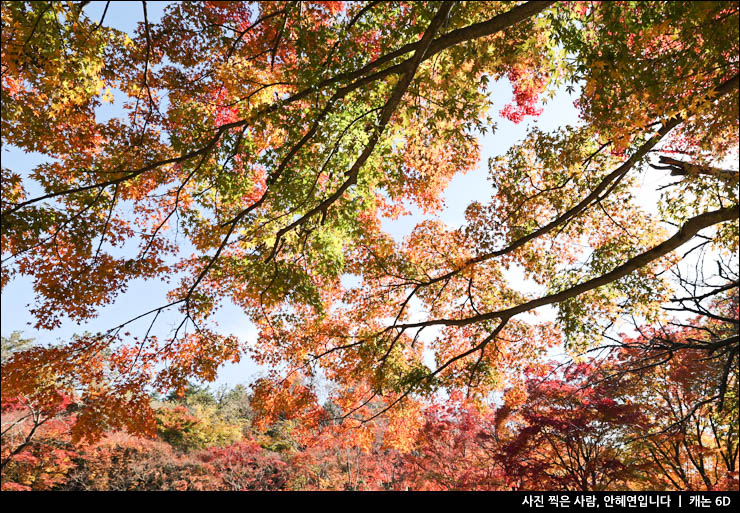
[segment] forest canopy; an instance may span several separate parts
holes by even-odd
[[[32,168],[2,168],[2,287],[17,279],[33,282],[35,329],[50,330],[97,317],[137,280],[166,280],[171,290],[155,310],[131,311],[128,320],[59,344],[23,346],[2,361],[3,402],[21,399],[41,412],[58,412],[60,403],[76,402],[72,438],[93,442],[108,428],[149,436],[158,429],[150,394],[184,393],[190,381],[213,381],[222,365],[247,356],[270,369],[252,388],[251,404],[257,425],[300,418],[306,429],[327,421],[327,410],[359,439],[386,423],[383,444],[407,449],[420,427],[440,420],[425,408],[442,396],[464,400],[466,416],[495,399],[501,414],[485,420],[494,426],[511,417],[541,428],[511,438],[510,455],[546,435],[579,438],[553,422],[558,404],[575,409],[589,404],[607,417],[587,417],[586,424],[638,430],[652,424],[627,412],[607,414],[583,390],[631,404],[657,391],[635,380],[684,383],[685,410],[671,421],[678,426],[706,411],[725,419],[737,414],[738,310],[738,2],[284,2],[185,2],[168,4],[159,22],[151,21],[144,1],[137,29],[131,35],[106,25],[107,2],[101,19],[87,16],[84,2],[2,2],[2,145],[45,155],[47,161]],[[539,116],[543,103],[564,88],[573,94],[580,122],[547,132],[532,126],[525,138],[488,163],[491,198],[467,205],[464,225],[450,226],[437,217],[451,179],[482,164],[480,138],[504,119],[517,123]],[[220,332],[212,317],[226,301],[239,306],[259,329],[256,341]],[[401,242],[382,229],[381,220],[402,215],[411,207],[430,214]],[[635,197],[645,178],[671,173],[655,192],[656,210],[645,209]],[[577,366],[562,374],[549,360],[552,348],[566,351]],[[511,83],[513,100],[503,107],[489,90],[499,80]],[[106,120],[95,113],[115,98],[125,113]],[[552,307],[555,319],[541,322],[531,312]],[[512,476],[534,476],[522,466],[506,470]],[[645,451],[661,451],[661,439],[649,439]],[[730,470],[737,480],[737,433]],[[172,327],[160,319],[174,311],[178,320]],[[519,407],[546,395],[539,407]],[[606,482],[627,478],[604,471]],[[697,376],[693,389],[685,381],[687,372]],[[572,475],[572,487],[591,485]],[[511,278],[518,269],[527,281]]]

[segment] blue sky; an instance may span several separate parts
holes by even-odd
[[[162,305],[169,286],[159,281],[136,281],[112,304],[102,309],[98,317],[81,325],[69,321],[54,331],[38,331],[32,328],[34,321],[29,313],[27,305],[33,305],[35,300],[31,281],[22,277],[12,282],[3,290],[1,311],[2,335],[7,336],[16,329],[44,344],[71,338],[75,333],[103,331],[140,313]],[[543,113],[538,118],[529,118],[517,125],[503,118],[499,118],[496,132],[481,137],[482,157],[478,168],[464,175],[457,175],[450,184],[445,194],[446,208],[438,215],[444,222],[456,227],[463,224],[465,208],[473,201],[488,202],[492,190],[487,178],[487,162],[490,157],[503,154],[514,144],[525,136],[528,129],[534,125],[546,131],[578,122],[577,111],[573,105],[574,96],[562,90],[545,105]],[[244,313],[233,304],[226,304],[215,316],[222,332],[238,335],[242,340],[253,341],[256,337],[256,331]],[[131,33],[142,18],[142,2],[111,2],[103,24]],[[232,385],[251,381],[260,371],[255,364],[246,359],[238,364],[225,366],[219,374],[216,385],[225,384]],[[3,166],[25,173],[44,161],[41,154],[28,154],[6,145],[2,150]],[[396,220],[384,220],[383,227],[399,241],[423,218],[418,210],[411,208],[412,215],[402,217]],[[491,85],[490,92],[494,101],[493,110],[498,111],[512,99],[511,87],[506,80]],[[157,23],[167,2],[146,2],[150,23]],[[99,20],[106,2],[93,2],[85,7],[85,12],[94,20]],[[122,111],[115,101],[112,106],[106,106],[99,112],[102,117],[119,116]],[[140,325],[133,325],[131,331],[147,328],[145,319]],[[522,279],[515,271],[511,273],[510,280]],[[176,323],[177,315],[166,321]]]

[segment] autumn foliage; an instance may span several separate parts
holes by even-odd
[[[732,398],[724,411],[714,411],[704,405],[689,411],[707,385],[697,378],[707,374],[708,363],[687,352],[678,356],[665,367],[648,367],[634,373],[614,375],[619,363],[636,363],[630,349],[603,360],[563,367],[555,362],[536,370],[529,369],[523,391],[510,390],[495,404],[479,404],[460,395],[438,400],[422,410],[406,444],[400,445],[390,435],[387,422],[377,421],[368,425],[369,437],[358,436],[357,430],[336,419],[336,407],[327,403],[321,408],[325,421],[310,429],[285,419],[260,428],[251,403],[256,398],[243,387],[214,392],[194,385],[184,397],[152,402],[157,411],[158,429],[155,438],[136,437],[121,431],[108,431],[95,443],[73,442],[70,431],[75,409],[68,407],[43,424],[27,444],[24,437],[36,426],[30,421],[11,426],[29,411],[18,403],[3,407],[3,490],[501,490],[726,490],[738,487],[737,397]],[[684,419],[678,411],[690,413]]]
[[[38,165],[2,167],[2,294],[17,280],[33,286],[33,328],[49,332],[95,319],[105,326],[55,343],[2,339],[2,489],[466,489],[505,490],[724,489],[737,487],[738,247],[738,2],[172,2],[157,20],[143,1],[137,27],[128,33],[110,26],[109,2],[93,20],[88,2],[4,2],[2,6],[2,138],[4,149],[41,155]],[[447,186],[460,174],[476,171],[501,130],[532,121],[522,139],[488,158],[489,199],[468,204],[460,226],[444,222]],[[214,381],[223,365],[248,358],[266,370],[246,391],[196,397],[193,384]],[[580,121],[548,131],[534,123],[552,99],[574,103]],[[153,304],[112,320],[117,301],[137,286],[151,287]],[[226,306],[241,310],[256,329],[256,336],[228,333],[215,322]],[[407,237],[393,237],[384,223],[414,212],[420,215]],[[493,93],[506,86],[510,99]]]

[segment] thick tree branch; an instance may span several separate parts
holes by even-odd
[[[732,183],[737,181],[740,174],[735,170],[722,169],[709,166],[704,166],[682,161],[666,156],[660,156],[659,160],[661,164],[665,164],[665,166],[652,166],[661,169],[671,170],[671,176],[707,176]]]
[[[546,296],[503,310],[491,312],[462,319],[438,319],[421,322],[396,325],[392,328],[408,329],[434,325],[459,326],[464,326],[487,320],[507,318],[544,306],[561,302],[615,281],[661,257],[671,252],[690,240],[701,230],[720,223],[737,219],[740,213],[737,205],[704,213],[688,220],[674,236],[651,249],[629,260],[608,273],[557,293]]]

